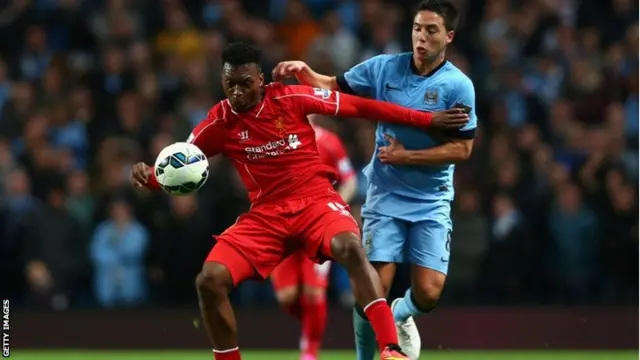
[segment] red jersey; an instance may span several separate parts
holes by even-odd
[[[319,126],[313,126],[315,133],[315,137],[318,147],[320,157],[323,163],[331,168],[335,172],[338,184],[341,184],[356,176],[350,160],[340,139],[335,133]]]
[[[415,111],[392,104],[362,98],[329,90],[296,85],[290,86],[279,83],[273,83],[264,87],[264,95],[262,101],[249,111],[241,113],[234,112],[226,98],[211,108],[206,119],[197,126],[187,140],[197,146],[209,157],[220,153],[231,159],[247,190],[252,204],[273,202],[311,196],[333,190],[331,183],[335,180],[334,171],[323,163],[320,157],[314,131],[307,118],[311,114],[365,118],[426,128],[430,125],[431,114]],[[153,188],[158,187],[154,176],[147,185]]]

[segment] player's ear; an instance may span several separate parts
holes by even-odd
[[[447,33],[446,44],[447,45],[448,45],[453,41],[455,34],[456,33],[452,30]]]
[[[259,77],[259,85],[262,86],[264,85],[264,73],[260,72]]]

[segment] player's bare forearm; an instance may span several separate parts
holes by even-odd
[[[324,75],[316,72],[307,66],[305,70],[300,72],[296,74],[296,78],[300,84],[320,88],[334,90],[339,90],[339,87],[336,78],[337,77]]]
[[[350,203],[354,197],[356,193],[357,189],[357,181],[355,176],[353,176],[342,184],[340,186],[338,189],[338,193],[342,198],[345,203]]]
[[[455,139],[441,145],[427,149],[417,150],[403,150],[404,154],[400,157],[404,165],[445,165],[463,161],[469,158],[472,152],[473,140],[461,140]]]

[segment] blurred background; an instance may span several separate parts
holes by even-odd
[[[150,161],[168,143],[184,139],[212,105],[223,98],[219,75],[221,49],[229,40],[248,40],[263,49],[265,76],[279,60],[303,59],[319,72],[336,75],[376,54],[409,51],[413,1],[349,0],[163,0],[4,0],[0,12],[0,272],[3,297],[11,298],[13,309],[66,311],[108,308],[196,308],[194,278],[213,243],[210,235],[220,233],[249,207],[244,188],[226,160],[214,159],[209,183],[195,196],[178,198],[129,189],[128,174],[132,162]],[[447,58],[471,77],[476,89],[479,129],[472,158],[457,167],[451,266],[442,306],[537,306],[560,305],[607,307],[638,304],[638,5],[632,0],[461,0],[462,20]],[[363,120],[325,119],[321,123],[341,136],[356,167],[361,169],[372,157],[374,125]],[[247,283],[232,294],[237,306],[277,313],[270,283]],[[331,288],[332,303],[349,307],[353,300],[344,271],[334,266]],[[400,271],[393,291],[397,293],[408,287],[408,275]],[[363,190],[352,205],[356,217],[364,200]]]

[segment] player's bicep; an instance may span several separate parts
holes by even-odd
[[[291,106],[299,111],[300,115],[305,115],[318,114],[330,116],[336,116],[338,113],[340,105],[340,95],[338,92],[327,89],[314,88],[306,86],[295,85],[290,86],[292,93],[285,96],[290,100]]]
[[[375,96],[375,76],[379,63],[382,60],[378,57],[373,57],[353,67],[342,75],[336,77],[336,81],[341,92],[353,95],[374,98]]]

